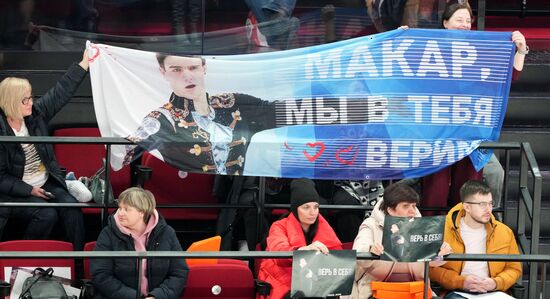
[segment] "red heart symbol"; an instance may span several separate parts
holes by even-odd
[[[355,162],[358,152],[358,148],[356,148],[355,153],[353,156],[352,160],[345,160],[339,157],[339,154],[342,153],[350,153],[354,146],[349,146],[348,148],[342,149],[337,150],[335,156],[338,161],[344,164],[349,165],[353,165]]]
[[[89,51],[91,51],[91,57],[88,58],[89,63],[90,62],[93,62],[99,55],[100,54],[100,50],[98,46],[92,43],[91,48]]]
[[[323,142],[316,142],[314,143],[307,143],[306,145],[309,147],[314,148],[319,146],[320,148],[320,150],[313,156],[309,155],[305,149],[303,152],[304,156],[311,162],[313,162],[324,152],[325,148],[325,146]]]

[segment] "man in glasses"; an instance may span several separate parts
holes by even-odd
[[[447,215],[444,240],[451,245],[454,253],[461,254],[519,254],[517,244],[512,230],[504,224],[496,220],[492,213],[493,203],[490,187],[483,182],[471,180],[465,183],[460,190],[461,202],[451,209]],[[441,267],[431,269],[430,278],[441,285],[445,290],[473,293],[484,293],[496,291],[506,292],[516,283],[521,276],[522,271],[521,262],[505,262],[485,261],[481,262],[469,261],[449,261]],[[466,298],[459,294],[452,292],[444,298]]]

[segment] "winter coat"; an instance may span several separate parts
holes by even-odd
[[[273,223],[269,232],[266,251],[293,251],[299,248],[307,245],[303,231],[299,222],[291,212],[288,216]],[[271,293],[267,298],[277,299],[282,298],[290,291],[292,271],[292,259],[264,259],[261,264],[259,272],[258,278],[271,284]],[[328,222],[319,213],[318,220],[318,230],[312,242],[319,241],[326,245],[329,250],[342,250],[342,245],[338,238]]]
[[[485,225],[487,231],[486,250],[486,254],[519,254],[518,247],[512,230],[504,224],[498,221],[491,215],[490,222]],[[501,291],[505,291],[515,284],[521,276],[522,272],[521,262],[488,261],[489,276],[496,281],[496,290]],[[448,261],[444,266],[430,269],[430,278],[441,285],[444,289],[451,290],[462,289],[464,284],[465,277],[460,275],[464,265],[464,261]],[[462,240],[460,232],[460,220],[466,214],[460,202],[449,211],[446,218],[444,240],[452,246],[453,253],[460,254],[465,253],[464,241]]]
[[[373,260],[359,260],[357,266],[355,280],[352,292],[351,298],[359,298],[361,299],[368,298],[372,295],[371,286],[371,281],[386,281],[392,274],[398,263],[389,261]],[[383,229],[385,217],[385,213],[379,208],[383,200],[379,200],[373,209],[371,216],[363,221],[359,228],[358,234],[354,242],[353,247],[358,252],[370,252],[370,246],[376,243],[382,243]],[[415,263],[399,263],[401,265],[405,264],[411,277],[415,281],[424,280],[424,263],[419,262]],[[415,217],[421,217],[420,213],[417,209]]]
[[[96,295],[94,298],[130,299],[136,298],[138,273],[136,259],[121,258],[123,259],[91,259],[92,282],[94,286]],[[149,293],[157,299],[177,299],[183,291],[189,270],[183,258],[147,258],[147,276],[149,288]],[[135,251],[134,242],[132,237],[121,232],[116,225],[114,216],[110,215],[107,226],[102,231],[98,237],[94,251]],[[146,251],[182,251],[181,247],[174,231],[159,214],[158,223],[149,236],[146,246]]]
[[[77,64],[73,64],[57,83],[57,84],[42,96],[33,102],[32,114],[24,118],[25,124],[28,129],[30,136],[44,136],[48,135],[48,122],[68,103],[87,73],[88,72]],[[24,197],[31,196],[32,186],[22,181],[25,165],[26,158],[21,144],[17,143],[2,143],[0,146],[0,194],[11,196]],[[58,184],[66,189],[65,179],[55,157],[52,144],[35,144],[36,150],[50,177],[54,179]],[[8,123],[4,112],[0,110],[0,136],[16,136]]]

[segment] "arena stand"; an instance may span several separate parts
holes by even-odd
[[[497,150],[502,165],[509,163],[507,175],[505,216],[504,221],[516,230],[524,253],[542,254],[519,256],[518,260],[537,262],[550,262],[550,227],[547,221],[525,220],[524,214],[540,215],[540,219],[547,219],[550,215],[550,154],[548,150],[550,137],[550,26],[550,6],[542,0],[537,1],[527,0],[524,8],[516,1],[501,1],[497,4],[490,1],[478,0],[473,3],[477,15],[481,14],[479,9],[485,7],[485,20],[476,24],[484,24],[485,30],[508,31],[519,28],[525,35],[532,52],[527,56],[525,68],[519,80],[512,85],[508,106],[500,141],[506,143]],[[20,51],[3,51],[0,57],[0,79],[9,76],[25,76],[32,82],[34,95],[39,95],[52,86],[70,63],[79,60],[81,53],[77,51],[62,52]],[[100,21],[97,29],[107,33],[145,35],[170,33],[170,23],[159,16],[152,22],[136,27],[138,16],[151,7],[146,1],[134,1],[126,7],[113,7],[103,10],[105,19]],[[86,79],[70,103],[51,123],[52,133],[62,129],[82,127],[89,128],[97,127],[91,96],[90,82]],[[217,7],[207,11],[207,17],[218,17],[220,21],[207,23],[204,27],[209,31],[241,25],[246,16],[246,8],[238,4],[233,5],[226,1],[218,1]],[[534,298],[541,288],[540,282],[546,280],[546,263],[539,274],[537,263],[533,264],[530,271],[525,270],[524,285],[529,285],[529,298]],[[301,1],[296,9],[296,13],[318,25],[320,17],[312,13],[320,10],[325,1]],[[301,39],[298,45],[304,46],[324,42],[324,35],[315,30],[315,26],[305,26],[300,32]],[[528,150],[522,152],[520,142],[528,142],[538,163],[527,177],[525,168],[522,177],[521,158],[529,154]],[[208,45],[204,43],[200,49],[204,54],[213,54],[254,51],[247,47],[222,48],[210,53]],[[364,15],[366,11],[356,3],[349,4],[353,1],[336,1],[335,7],[343,9],[353,8]],[[520,200],[528,190],[534,200],[539,197],[541,206],[530,205],[525,209]],[[375,33],[369,26],[361,31],[352,27],[347,34],[342,33],[339,38],[350,37],[356,34]],[[118,9],[128,12],[124,23],[106,16],[116,17]],[[347,26],[337,14],[336,27],[343,28]],[[43,10],[54,9],[43,5],[42,1],[37,1]],[[231,9],[235,10],[231,17],[223,18]],[[60,9],[54,15],[71,13]],[[240,258],[255,257],[253,252],[248,255],[244,254]],[[131,184],[136,182],[137,178],[132,172]],[[363,26],[370,21],[361,20],[357,22]],[[86,239],[94,241],[94,232]],[[481,259],[489,259],[498,257],[477,257]],[[11,258],[1,253],[0,258]],[[56,4],[67,9],[66,5]],[[541,177],[536,176],[539,169]],[[539,179],[543,185],[537,185]],[[540,228],[540,238],[537,236]],[[534,243],[536,248],[530,248]],[[450,256],[457,259],[462,257]]]

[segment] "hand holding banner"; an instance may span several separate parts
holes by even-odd
[[[292,298],[311,297],[322,297],[343,295],[347,295],[351,294],[355,274],[356,254],[356,250],[333,250],[327,255],[321,253],[315,250],[301,250],[293,252],[291,296]]]
[[[401,262],[415,262],[419,261],[430,260],[437,255],[443,242],[445,220],[445,216],[419,217],[408,218],[406,217],[395,217],[387,215],[385,217],[382,244],[384,248],[384,252],[381,256],[382,260],[396,261]]]

